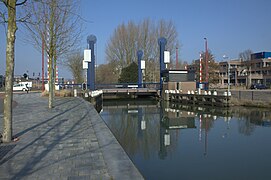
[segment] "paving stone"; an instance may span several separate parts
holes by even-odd
[[[17,107],[13,109],[13,134],[19,137],[20,140],[15,143],[7,144],[0,144],[0,179],[78,179],[115,179],[115,177],[121,177],[121,179],[132,179],[124,176],[121,170],[118,170],[119,163],[113,163],[114,168],[106,161],[104,153],[112,153],[109,151],[104,151],[99,143],[104,138],[117,142],[117,140],[111,135],[105,134],[101,136],[102,132],[111,131],[107,128],[101,127],[102,130],[97,129],[93,124],[97,124],[96,119],[99,118],[99,124],[106,126],[92,105],[80,98],[56,98],[54,109],[48,109],[48,98],[41,97],[39,93],[27,93],[29,94],[14,95],[14,100],[18,103]],[[132,173],[136,179],[143,179],[141,175],[130,161],[127,161],[129,165],[123,166],[132,167],[129,171],[137,173]],[[111,148],[115,152],[116,144],[122,153],[124,151],[118,143],[111,143],[115,146]],[[101,131],[98,139],[96,131]],[[129,159],[125,152],[121,155]],[[0,125],[0,133],[2,129],[2,122]],[[3,118],[0,113],[0,122]],[[111,149],[108,145],[106,149]],[[118,161],[116,158],[114,161]]]

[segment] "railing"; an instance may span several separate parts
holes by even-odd
[[[108,89],[128,88],[135,89],[139,88],[137,83],[117,83],[115,84],[95,84],[95,86],[97,90]],[[82,84],[63,84],[59,83],[55,85],[59,85],[59,89],[82,89]],[[155,83],[149,82],[151,83],[142,83],[142,88],[159,90],[160,88],[160,83]]]
[[[138,88],[138,84],[134,83],[119,83],[115,84],[96,84],[96,89],[108,89],[125,88]],[[159,90],[160,88],[160,83],[142,83],[142,88],[152,89]]]

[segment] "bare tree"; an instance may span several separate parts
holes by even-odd
[[[6,72],[5,87],[4,108],[4,113],[3,134],[3,142],[11,142],[12,138],[12,109],[13,91],[13,87],[14,67],[14,63],[15,57],[14,53],[15,47],[15,40],[17,28],[16,17],[16,7],[24,4],[28,0],[24,0],[20,2],[17,0],[1,0],[0,2],[2,2],[6,8],[7,10],[7,18],[5,12],[1,12],[0,14],[2,18],[2,23],[6,23],[8,24],[7,28],[6,57]]]
[[[137,51],[142,49],[144,53],[143,58],[146,62],[146,81],[159,81],[159,57],[158,38],[163,37],[167,38],[167,44],[166,48],[171,52],[173,58],[175,57],[175,53],[173,53],[177,45],[179,44],[177,38],[178,35],[174,23],[170,21],[161,20],[156,23],[150,19],[146,19],[141,22],[137,24],[131,21],[126,24],[122,24],[117,27],[109,41],[106,48],[106,53],[108,62],[114,62],[116,66],[115,65],[114,69],[121,69],[127,66],[132,62],[137,62]],[[121,72],[119,70],[119,75]]]
[[[248,49],[244,51],[239,53],[239,58],[243,61],[247,61],[251,60],[251,54],[253,54],[253,51],[250,49]]]
[[[114,67],[117,67],[113,64],[115,63],[109,63],[107,64],[102,64],[97,67],[96,72],[97,76],[96,81],[97,84],[104,84],[117,83],[118,81],[119,76],[116,70],[114,70]]]
[[[27,24],[27,27],[30,33],[31,38],[32,42],[38,50],[42,50],[42,41],[46,41],[45,45],[45,49],[48,56],[49,62],[49,108],[53,108],[54,93],[55,75],[57,60],[72,49],[75,49],[78,42],[80,42],[81,36],[80,16],[76,14],[78,11],[78,0],[40,0],[39,3],[33,3],[29,6],[25,7],[25,10],[32,13],[31,23]]]
[[[73,53],[67,57],[67,62],[66,60],[65,65],[69,70],[72,74],[74,78],[76,83],[82,83],[84,82],[83,71],[83,66],[82,61],[83,63],[83,58],[84,58],[81,52],[80,51],[76,51],[78,52]]]
[[[107,58],[109,62],[114,61],[118,61],[119,66],[124,67],[132,62],[136,60],[136,53],[137,49],[135,48],[137,40],[138,32],[137,27],[135,23],[131,21],[126,26],[124,23],[119,26],[118,27],[114,32],[114,34],[111,38],[110,41],[107,46],[106,50]]]

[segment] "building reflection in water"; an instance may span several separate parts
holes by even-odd
[[[197,128],[196,124],[196,120],[200,121],[199,122],[198,140],[203,141],[204,145],[204,150],[203,155],[207,157],[208,143],[208,132],[213,126],[214,122],[218,116],[226,117],[224,118],[230,119],[231,111],[227,108],[222,108],[216,109],[208,107],[187,106],[165,102],[161,104],[160,118],[161,122],[160,129],[160,145],[159,158],[164,159],[167,155],[167,146],[171,144],[167,143],[167,139],[164,137],[169,137],[169,141],[170,143],[170,130],[178,130],[180,131],[186,129],[193,129]]]
[[[167,155],[167,147],[170,146],[171,141],[170,135],[170,131],[172,130],[176,131],[177,130],[191,128],[196,128],[195,121],[195,114],[188,111],[183,111],[178,109],[174,109],[170,108],[168,103],[161,103],[160,120],[160,147],[159,152],[158,154],[160,159],[164,159]]]
[[[136,153],[139,149],[144,152],[148,158],[153,152],[155,147],[160,150],[158,152],[159,159],[165,159],[168,155],[169,150],[174,151],[174,147],[180,142],[178,135],[172,137],[173,133],[177,134],[188,129],[198,129],[198,141],[203,143],[203,155],[207,157],[208,151],[208,133],[213,126],[217,118],[220,117],[224,118],[226,124],[226,128],[222,135],[222,139],[228,137],[230,130],[230,121],[233,116],[237,117],[240,116],[239,125],[239,132],[248,135],[253,132],[255,125],[266,126],[270,126],[270,113],[264,111],[260,113],[256,110],[246,110],[244,115],[241,113],[245,111],[238,108],[233,109],[227,108],[215,108],[205,107],[187,106],[165,102],[159,102],[153,101],[147,102],[137,101],[129,102],[126,101],[122,102],[104,102],[103,109],[113,116],[107,120],[106,117],[103,117],[111,130],[124,148],[132,153]],[[245,115],[247,116],[243,121],[242,117]],[[155,146],[159,144],[159,147]]]

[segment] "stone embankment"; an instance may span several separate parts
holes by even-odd
[[[254,107],[271,107],[271,90],[237,90],[231,89],[232,101],[233,105],[249,106]],[[218,90],[221,93],[226,91],[224,90]]]

